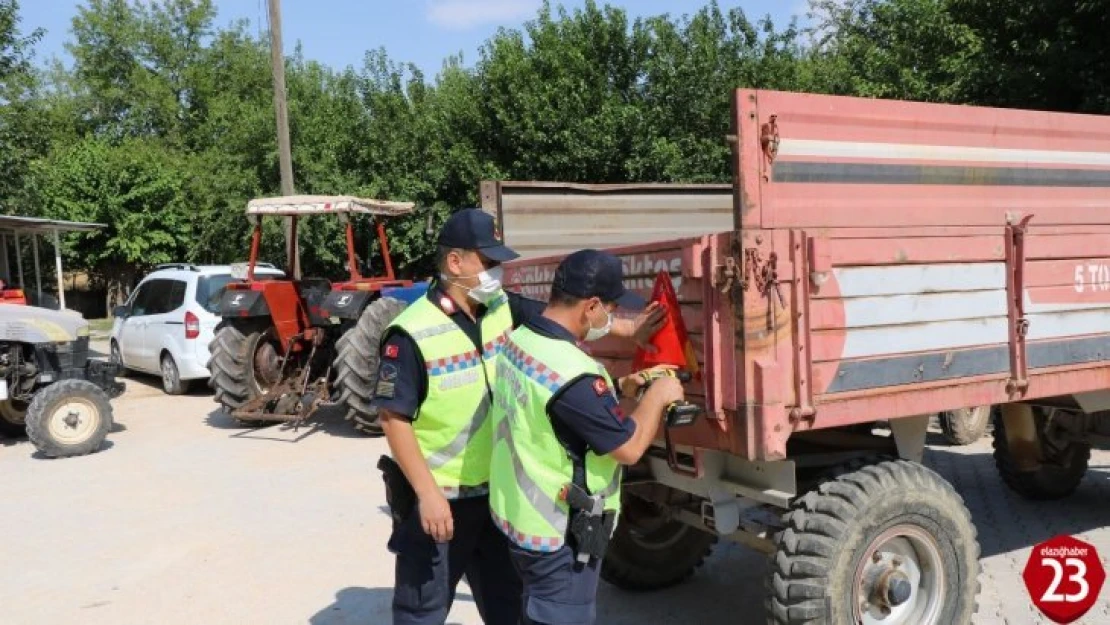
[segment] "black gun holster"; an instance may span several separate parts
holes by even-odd
[[[389,506],[392,519],[395,528],[406,520],[411,513],[416,504],[416,494],[400,467],[390,456],[382,455],[377,464],[377,468],[382,471],[382,475],[386,490],[386,499]]]
[[[605,553],[613,531],[616,515],[615,511],[607,510],[600,515],[594,515],[584,510],[578,510],[572,509],[570,519],[568,531],[572,539],[571,546],[577,559],[584,561],[583,554],[591,559],[600,559]]]

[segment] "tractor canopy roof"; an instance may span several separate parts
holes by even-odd
[[[412,212],[416,205],[411,202],[400,202],[344,196],[318,195],[297,195],[253,199],[247,203],[247,215],[266,215],[299,216],[344,213],[358,213],[391,216],[401,216]]]

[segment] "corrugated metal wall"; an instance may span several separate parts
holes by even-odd
[[[526,258],[565,254],[578,249],[620,247],[729,231],[733,229],[733,196],[731,184],[648,184],[592,185],[550,182],[485,181],[481,185],[482,208],[498,218],[506,243]]]

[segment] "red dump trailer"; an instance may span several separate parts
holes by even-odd
[[[734,93],[731,186],[578,185],[528,182],[483,182],[483,206],[497,216],[507,243],[521,248],[525,256],[506,267],[506,286],[544,299],[557,263],[570,248],[604,247],[623,257],[629,286],[647,295],[659,270],[670,273],[703,375],[687,386],[687,398],[706,409],[694,426],[672,430],[626,477],[626,508],[604,565],[605,578],[623,587],[660,588],[686,579],[719,536],[737,540],[770,554],[766,612],[769,623],[857,623],[954,624],[970,622],[976,603],[979,546],[963,499],[938,475],[920,464],[930,414],[973,406],[994,405],[995,460],[1005,483],[1029,498],[1058,498],[1073,492],[1087,467],[1090,446],[1108,440],[1110,407],[1110,118],[742,89]],[[629,372],[632,352],[608,338],[588,348],[617,375]]]

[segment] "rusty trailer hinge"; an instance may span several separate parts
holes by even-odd
[[[772,164],[776,157],[781,140],[777,123],[777,115],[771,115],[768,122],[761,125],[761,134],[760,139],[761,145],[767,165]]]
[[[712,281],[713,286],[719,289],[721,293],[726,293],[736,287],[747,288],[743,281],[742,272],[740,268],[741,264],[731,256],[726,256],[724,260],[723,264],[717,266],[718,272],[713,276]]]

